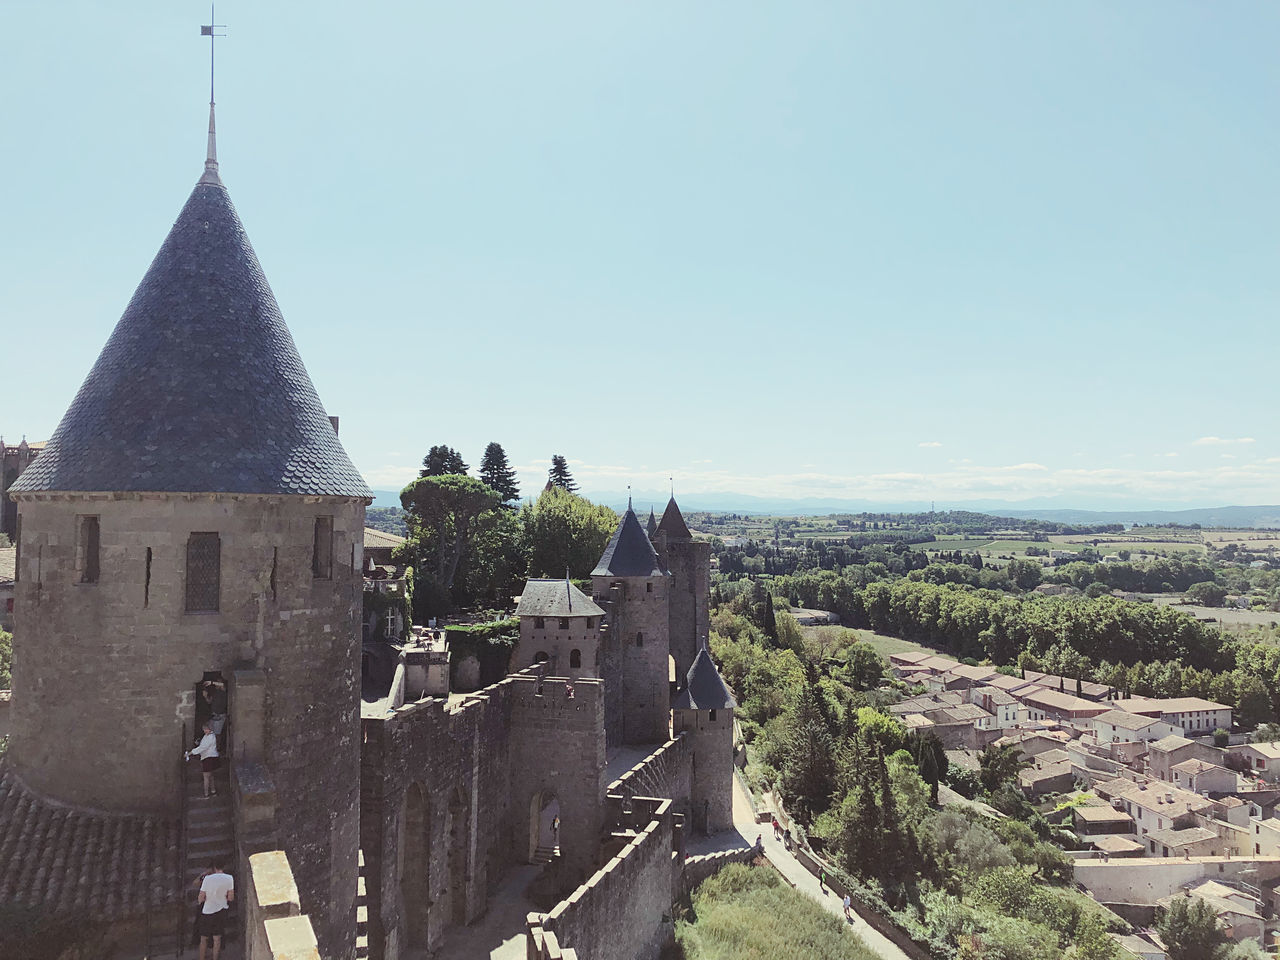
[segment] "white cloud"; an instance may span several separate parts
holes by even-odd
[[[917,446],[921,448],[938,448],[943,446],[942,442],[936,441],[923,441],[918,443]]]
[[[1223,453],[1219,456],[1224,459],[1233,459],[1231,460],[1237,459],[1236,455],[1227,453]]]
[[[1254,443],[1255,439],[1251,437],[1227,438],[1223,438],[1215,436],[1204,436],[1193,441],[1193,445],[1216,445],[1247,444]]]

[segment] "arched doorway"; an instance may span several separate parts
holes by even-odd
[[[428,909],[430,901],[430,816],[429,803],[420,784],[413,784],[406,795],[405,806],[401,890],[404,907],[406,942],[409,947],[426,947],[428,943]]]
[[[560,803],[553,793],[543,791],[533,794],[530,800],[528,859],[530,863],[539,863],[548,862],[559,852],[560,832]]]
[[[449,831],[448,878],[451,903],[451,922],[457,925],[465,925],[467,912],[466,894],[469,835],[468,824],[468,805],[461,789],[455,789],[449,807]]]

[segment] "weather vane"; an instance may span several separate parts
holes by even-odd
[[[214,40],[218,37],[226,37],[225,33],[216,33],[220,29],[225,29],[225,25],[217,24],[214,14],[214,8],[211,3],[210,24],[201,26],[201,36],[208,36],[210,40],[210,104],[209,123],[205,172],[201,179],[201,183],[219,183],[218,174],[214,109]]]
[[[214,5],[211,4],[210,24],[201,26],[201,36],[208,36],[210,40],[210,105],[214,104],[214,40],[218,37],[226,37],[225,33],[216,33],[220,29],[225,30],[226,26],[215,22]]]

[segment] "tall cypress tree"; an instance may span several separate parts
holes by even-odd
[[[487,485],[499,493],[505,503],[512,503],[520,499],[519,489],[514,469],[510,465],[503,448],[498,442],[490,442],[485,449],[479,469],[479,478]]]

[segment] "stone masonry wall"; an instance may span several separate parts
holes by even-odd
[[[674,729],[682,734],[690,743],[692,777],[689,798],[689,811],[694,829],[708,834],[732,828],[733,748],[733,709],[714,710],[676,710],[673,717]]]
[[[256,666],[265,676],[264,757],[279,795],[280,834],[297,875],[303,908],[312,915],[324,955],[340,959],[353,955],[357,842],[358,752],[356,716],[360,594],[359,572],[364,512],[363,501],[337,498],[206,495],[37,495],[25,495],[20,504],[23,539],[15,625],[13,734],[8,755],[34,789],[60,800],[113,810],[172,811],[178,800],[178,757],[184,724],[190,737],[195,685],[206,671],[220,670],[228,680],[237,665]],[[186,545],[191,532],[216,532],[220,539],[220,609],[210,613],[185,613]],[[87,515],[100,518],[100,575],[97,583],[81,583],[76,517]],[[321,581],[311,575],[315,517],[333,516],[333,576]]]
[[[368,903],[370,960],[395,960],[413,950],[433,949],[450,926],[470,922],[485,910],[488,895],[511,865],[529,860],[531,813],[553,798],[560,800],[562,864],[574,883],[594,866],[601,829],[604,765],[603,686],[599,681],[578,680],[569,699],[563,679],[539,682],[536,676],[517,674],[461,700],[427,699],[398,708],[385,718],[363,718],[360,822]]]
[[[656,544],[671,574],[669,609],[670,654],[675,659],[677,680],[682,685],[699,647],[701,640],[709,635],[710,543],[688,540],[670,540],[663,534],[659,534]]]
[[[632,798],[637,815],[643,811],[648,822],[618,854],[541,920],[541,929],[553,933],[562,949],[574,949],[579,960],[655,960],[675,933],[671,917],[673,865],[673,814],[669,800]]]
[[[678,733],[674,739],[664,744],[630,769],[607,787],[607,794],[628,797],[639,796],[671,798],[674,813],[688,815],[691,792],[691,765],[693,754],[690,737]]]
[[[538,653],[546,653],[547,671],[556,676],[600,678],[602,674],[600,617],[568,617],[569,628],[561,628],[559,617],[544,617],[544,627],[536,627],[536,617],[525,616],[520,618],[520,636],[510,662],[510,669],[515,672],[536,664]],[[580,654],[580,668],[571,668],[571,652],[576,649]]]
[[[670,577],[597,578],[593,586],[598,602],[608,601],[610,639],[609,648],[620,666],[621,743],[662,743],[669,739],[670,698],[669,693],[669,633],[668,592]]]

